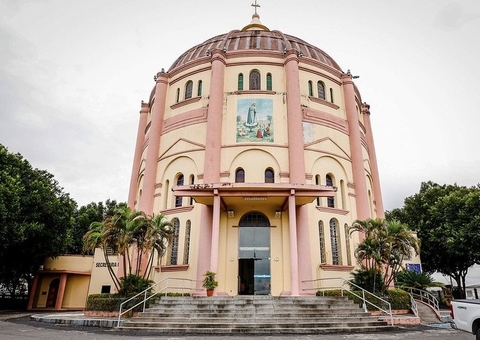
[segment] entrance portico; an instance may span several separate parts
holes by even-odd
[[[237,263],[235,269],[226,270],[225,277],[231,280],[234,275],[237,287],[224,292],[219,289],[219,293],[235,295],[239,292],[242,284],[241,275],[251,275],[251,271],[260,270],[257,277],[259,282],[267,278],[271,271],[272,287],[267,289],[273,295],[288,295],[297,296],[302,294],[299,286],[301,281],[312,279],[309,251],[299,251],[299,245],[304,249],[309,247],[309,239],[307,210],[300,208],[304,205],[310,203],[319,197],[328,197],[337,191],[335,187],[316,185],[302,185],[275,183],[217,183],[213,184],[199,184],[187,186],[179,186],[172,188],[174,196],[191,197],[197,202],[204,205],[206,209],[202,209],[202,219],[208,226],[202,226],[206,232],[200,232],[200,245],[210,245],[210,259],[198,259],[197,278],[201,281],[203,273],[207,270],[219,272],[219,261],[228,259],[219,259],[220,232],[222,228],[235,228],[237,233],[228,233],[226,243],[228,247],[239,247],[235,258],[230,256],[227,261]],[[255,261],[256,251],[253,257],[247,255],[249,247],[257,250],[255,245],[244,245],[243,251],[238,229],[238,218],[252,212],[263,214],[268,222],[274,219],[275,223],[270,223],[268,230],[272,230],[269,236],[272,240],[268,250],[268,255],[256,261],[262,261],[262,265],[251,265],[251,259]],[[272,258],[281,265],[278,270],[272,270],[268,267]],[[257,249],[265,252],[266,244]],[[253,293],[267,290],[248,290]],[[208,252],[202,251],[204,257]],[[285,248],[289,248],[289,253]]]

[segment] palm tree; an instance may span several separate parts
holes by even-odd
[[[167,246],[173,235],[173,225],[161,214],[147,217],[145,213],[141,211],[135,211],[128,207],[121,207],[116,210],[112,216],[108,216],[101,222],[95,222],[90,225],[90,230],[83,236],[84,246],[84,252],[92,252],[97,248],[102,248],[109,273],[117,289],[120,290],[121,286],[121,281],[118,277],[116,272],[112,267],[108,256],[114,253],[121,257],[123,262],[123,278],[131,275],[138,276],[142,273],[142,261],[149,253],[146,267],[142,276],[144,279],[150,276],[155,252],[157,255],[157,262],[165,254]]]
[[[160,258],[164,256],[166,252],[168,244],[170,243],[173,236],[174,235],[173,224],[165,218],[165,216],[161,214],[156,215],[152,215],[149,221],[149,228],[147,229],[146,240],[146,249],[150,250],[150,254],[144,274],[143,278],[147,278],[150,276],[153,265],[154,256],[156,251],[157,257],[157,267],[159,264]]]
[[[89,230],[83,237],[83,249],[84,253],[94,254],[96,248],[101,248],[103,252],[109,274],[113,281],[117,290],[121,289],[120,288],[120,281],[112,268],[110,263],[109,256],[110,252],[113,252],[115,248],[107,242],[111,241],[105,238],[105,226],[110,223],[110,217],[108,217],[102,222],[95,222],[91,223]]]
[[[389,287],[393,280],[396,273],[402,269],[403,260],[411,256],[413,251],[417,254],[419,253],[419,245],[417,240],[408,226],[397,221],[389,221],[377,218],[378,219],[356,220],[350,228],[350,233],[357,232],[364,232],[365,238],[358,246],[355,253],[358,262],[364,269],[368,270],[375,269],[383,273],[384,287]]]

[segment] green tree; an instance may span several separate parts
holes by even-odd
[[[0,240],[0,282],[9,288],[13,295],[18,286],[25,279],[31,287],[32,276],[46,257],[55,257],[64,254],[69,245],[71,231],[76,204],[63,189],[49,172],[34,168],[19,154],[12,154],[0,143]]]
[[[163,214],[159,214],[157,215],[153,215],[149,220],[149,227],[146,233],[146,248],[150,253],[148,260],[146,269],[143,277],[146,278],[150,277],[151,271],[153,267],[154,255],[157,254],[157,266],[159,265],[159,261],[165,254],[169,243],[172,239],[174,234],[173,225]]]
[[[82,206],[75,212],[73,229],[72,227],[70,234],[71,241],[67,251],[68,254],[81,254],[83,250],[83,237],[87,232],[93,222],[99,221],[103,221],[106,217],[114,214],[115,210],[121,207],[126,207],[126,202],[119,203],[115,200],[106,199],[105,203],[101,202],[96,203],[92,202],[84,206]],[[93,254],[94,249],[90,251]]]
[[[469,188],[456,185],[441,185],[431,182],[423,182],[418,193],[405,199],[404,207],[393,211],[388,214],[397,216],[401,221],[407,223],[416,230],[422,245],[422,265],[424,270],[428,272],[439,272],[450,277],[455,280],[463,296],[465,291],[465,278],[470,267],[476,263],[480,263],[480,249],[478,245],[480,241],[480,188],[477,186]]]
[[[147,216],[141,211],[135,211],[127,207],[122,206],[115,210],[114,214],[106,217],[102,222],[93,222],[90,226],[90,230],[83,236],[84,246],[84,252],[91,252],[98,248],[102,248],[109,273],[115,285],[117,290],[121,290],[122,282],[118,277],[116,270],[112,268],[110,260],[111,254],[119,254],[123,263],[123,278],[131,275],[139,276],[143,279],[147,279],[150,275],[155,251],[159,257],[164,255],[168,243],[172,236],[173,231],[171,222],[167,221],[163,215],[159,215],[151,217]],[[145,259],[147,262],[145,266],[142,264]]]
[[[364,234],[365,238],[358,246],[355,253],[358,262],[361,266],[368,273],[373,270],[380,272],[384,283],[380,287],[388,288],[394,280],[395,274],[402,270],[402,264],[404,259],[412,256],[412,252],[419,253],[419,246],[417,240],[412,232],[407,225],[394,220],[390,221],[378,218],[376,219],[356,220],[350,228],[350,232],[360,232]],[[372,277],[376,276],[369,273]]]
[[[439,282],[435,282],[431,274],[424,272],[418,273],[414,271],[408,270],[397,273],[395,280],[395,285],[398,287],[409,287],[424,290],[429,287],[443,287],[444,285]]]

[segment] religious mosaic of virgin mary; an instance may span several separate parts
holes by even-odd
[[[237,114],[236,127],[237,131],[236,142],[274,142],[273,127],[273,99],[265,99],[253,98],[251,99],[238,99],[237,104]]]

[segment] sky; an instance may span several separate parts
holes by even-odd
[[[80,206],[109,199],[127,201],[141,100],[147,101],[154,84],[153,76],[163,68],[168,69],[184,51],[212,37],[248,25],[254,11],[251,0],[196,1],[126,0],[0,0],[0,141],[10,152],[21,153],[34,167],[47,170]],[[258,0],[261,22],[268,27],[300,38],[324,50],[346,71],[350,69],[364,101],[371,105],[371,116],[385,210],[402,207],[405,198],[418,192],[422,181],[471,186],[480,183],[480,153],[476,150],[480,143],[480,44],[480,0],[357,0],[315,1]]]

